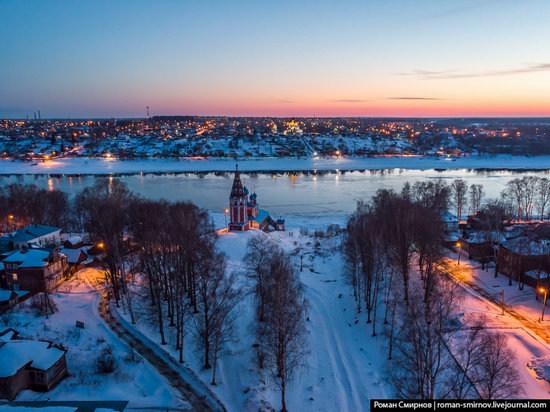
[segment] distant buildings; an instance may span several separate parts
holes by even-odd
[[[47,161],[66,156],[92,156],[110,158],[176,157],[281,156],[304,156],[315,152],[322,156],[332,156],[337,149],[343,155],[417,154],[439,156],[459,156],[466,153],[550,154],[550,127],[542,121],[505,119],[477,123],[467,119],[439,120],[408,119],[400,121],[378,118],[271,118],[176,116],[158,116],[145,119],[73,120],[42,120],[38,121],[0,120],[0,157],[31,160],[35,162]]]

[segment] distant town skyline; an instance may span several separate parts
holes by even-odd
[[[42,118],[76,118],[145,117],[147,105],[151,115],[276,116],[455,117],[550,116],[550,50],[545,42],[550,36],[550,2],[543,0],[460,0],[444,2],[432,0],[344,1],[246,1],[233,2],[211,1],[69,1],[3,0],[0,4],[0,15],[7,16],[0,27],[0,118],[25,118],[40,110]]]

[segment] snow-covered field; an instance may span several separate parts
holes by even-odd
[[[290,410],[313,411],[367,411],[370,398],[388,398],[390,394],[383,380],[382,372],[387,354],[382,335],[372,338],[371,331],[362,316],[356,315],[350,289],[342,280],[340,255],[336,251],[340,239],[323,240],[322,248],[316,248],[312,237],[301,236],[297,227],[284,233],[275,231],[269,235],[277,238],[278,243],[288,252],[300,246],[305,255],[303,272],[300,273],[302,281],[306,286],[306,296],[309,302],[308,340],[310,344],[306,367],[299,371],[288,389],[287,403]],[[247,296],[241,303],[237,323],[239,340],[231,346],[231,354],[221,359],[219,367],[218,385],[212,388],[230,411],[256,411],[262,405],[270,405],[276,409],[280,407],[278,391],[267,375],[262,375],[257,369],[252,349],[253,335],[250,328],[253,322],[253,296]],[[253,236],[263,235],[261,231],[252,231],[243,233],[229,233],[220,236],[219,247],[228,256],[228,270],[240,272],[243,268],[241,262],[245,252],[247,241]],[[202,370],[200,354],[195,351],[189,334],[186,350],[186,360],[205,382],[210,382],[210,372]],[[145,322],[137,321],[138,329],[159,344],[157,328]],[[169,344],[161,347],[177,358],[174,346],[174,336],[170,336]],[[142,319],[147,318],[147,308],[142,308]]]
[[[188,405],[161,375],[156,370],[137,355],[137,363],[129,358],[130,351],[103,322],[98,313],[99,294],[88,280],[97,278],[98,272],[94,269],[86,269],[79,272],[76,277],[61,286],[59,292],[50,295],[59,310],[47,319],[43,316],[38,316],[28,303],[20,304],[11,314],[3,316],[1,327],[10,327],[19,331],[22,337],[30,339],[45,339],[64,346],[68,349],[67,358],[69,376],[64,379],[50,392],[40,393],[28,390],[21,392],[17,397],[17,401],[69,400],[130,400],[129,407],[143,408],[156,407],[164,408],[169,407],[186,409]],[[107,374],[96,372],[96,360],[102,349],[111,346],[118,366],[113,373]],[[81,329],[74,327],[77,320],[84,322],[85,328]]]
[[[387,364],[387,347],[382,332],[376,337],[371,337],[371,330],[363,314],[357,315],[350,287],[343,281],[341,256],[338,247],[340,238],[318,240],[313,237],[300,235],[298,227],[294,227],[285,232],[275,232],[268,235],[276,238],[278,244],[290,252],[299,248],[304,257],[304,270],[299,274],[306,287],[306,296],[309,302],[308,325],[310,350],[306,367],[299,372],[288,389],[288,405],[290,410],[313,411],[368,411],[370,399],[392,397],[392,390],[384,380],[384,370]],[[250,296],[242,301],[237,323],[239,340],[231,346],[231,354],[221,359],[219,370],[219,385],[212,388],[230,411],[256,410],[262,405],[272,405],[276,410],[279,406],[279,393],[268,377],[261,373],[255,365],[252,347],[253,300]],[[517,354],[517,365],[525,397],[550,398],[550,383],[536,375],[545,372],[545,361],[550,355],[550,350],[547,344],[508,315],[501,315],[499,308],[466,290],[460,316],[465,321],[483,314],[487,316],[490,327],[505,334]],[[242,260],[249,238],[263,234],[257,230],[244,233],[227,233],[220,236],[219,247],[228,257],[230,271],[243,272]],[[210,371],[201,370],[200,353],[196,352],[188,336],[186,360],[205,382],[210,381]],[[138,321],[138,329],[159,344],[156,326]],[[161,347],[177,358],[177,354],[174,348],[174,336],[170,336],[168,345]],[[142,311],[142,319],[147,318],[145,307]],[[300,260],[296,256],[296,267]]]
[[[550,382],[539,377],[533,368],[542,360],[550,356],[550,346],[534,333],[519,322],[507,314],[503,315],[500,307],[485,300],[467,289],[462,304],[462,308],[464,320],[471,320],[483,315],[487,321],[486,325],[491,331],[504,333],[507,338],[509,344],[513,349],[516,355],[516,369],[519,373],[522,387],[524,392],[522,397],[536,399],[550,399]]]
[[[369,170],[392,169],[412,169],[417,170],[442,169],[550,169],[550,156],[527,157],[523,156],[500,155],[492,157],[468,156],[452,159],[437,157],[407,156],[370,157],[296,158],[246,158],[237,160],[241,171],[295,171],[318,170]],[[30,162],[4,160],[0,160],[0,174],[129,174],[162,172],[166,173],[220,171],[234,171],[236,163],[234,159],[214,159],[194,160],[162,159],[116,160],[97,158],[62,158],[34,164]]]
[[[378,336],[371,337],[371,325],[367,325],[364,314],[357,315],[350,287],[343,279],[339,237],[318,239],[300,234],[299,226],[312,226],[305,220],[283,231],[267,234],[257,231],[221,234],[218,247],[228,256],[228,270],[243,273],[242,261],[248,240],[254,236],[272,236],[287,252],[301,250],[294,254],[297,268],[300,255],[304,255],[304,266],[300,276],[306,288],[306,296],[309,302],[307,322],[309,349],[306,366],[297,373],[288,389],[287,403],[290,410],[313,411],[367,411],[370,399],[393,397],[392,389],[384,379],[387,362],[387,349],[381,323]],[[118,340],[102,322],[97,311],[98,293],[86,280],[98,276],[93,272],[80,272],[80,276],[63,287],[67,292],[52,295],[60,311],[47,320],[35,316],[29,308],[20,308],[9,319],[10,325],[30,337],[48,338],[69,347],[68,361],[71,375],[52,391],[44,395],[25,390],[17,400],[74,399],[129,399],[133,407],[156,406],[185,406],[169,385],[153,368],[143,361],[137,364],[127,360],[128,348]],[[230,353],[221,359],[218,372],[218,385],[210,387],[230,411],[254,411],[280,407],[278,389],[267,374],[256,367],[252,348],[253,298],[249,294],[240,303],[237,324],[238,339],[230,345]],[[500,308],[465,287],[465,296],[459,315],[464,321],[482,315],[487,317],[489,327],[505,334],[516,353],[518,370],[525,398],[550,398],[550,383],[544,378],[550,368],[550,349],[547,343],[508,314],[502,315]],[[487,286],[498,289],[506,287],[506,301],[529,316],[536,316],[537,302],[531,302],[532,290],[517,291],[517,287],[507,287],[504,278],[491,279],[492,274],[480,270],[464,259],[461,265]],[[138,319],[137,329],[158,344],[158,351],[165,350],[177,359],[172,330],[167,335],[168,345],[160,346],[156,327],[150,321],[148,302],[135,296],[134,304]],[[108,344],[114,348],[119,364],[118,370],[111,375],[98,375],[94,368],[99,348]],[[185,361],[207,385],[210,381],[211,371],[202,369],[201,354],[196,351],[190,333],[186,336]],[[74,328],[75,320],[83,320],[87,326],[83,331]],[[215,215],[216,224],[223,225],[223,217]],[[129,318],[121,309],[121,317]]]

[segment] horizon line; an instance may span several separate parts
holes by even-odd
[[[393,115],[376,116],[366,115],[352,116],[354,115],[319,116],[315,115],[311,116],[304,115],[298,116],[292,115],[286,116],[274,115],[276,116],[262,115],[206,115],[184,114],[160,114],[148,117],[113,116],[105,117],[88,117],[84,116],[68,117],[44,117],[37,119],[22,117],[0,117],[0,121],[19,120],[33,122],[38,122],[52,120],[68,121],[75,120],[143,120],[152,119],[160,117],[183,117],[206,118],[250,118],[263,119],[267,118],[278,119],[550,119],[550,114],[544,115],[495,115],[491,116],[481,115],[477,116],[473,115],[462,116],[458,115],[444,116],[407,116]]]

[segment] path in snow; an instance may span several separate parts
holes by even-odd
[[[99,305],[99,313],[104,321],[119,338],[139,353],[145,359],[177,390],[181,393],[182,397],[190,403],[194,410],[207,412],[212,411],[225,411],[225,408],[216,399],[212,400],[197,391],[193,384],[184,379],[183,375],[178,367],[171,362],[158,355],[157,351],[153,350],[141,339],[134,333],[127,329],[127,327],[113,316],[110,309],[110,300],[107,295],[107,293],[103,293]]]
[[[188,410],[189,406],[170,385],[151,365],[138,358],[135,362],[127,359],[130,349],[116,337],[101,319],[98,310],[99,294],[94,284],[99,277],[97,270],[90,268],[77,272],[74,277],[60,286],[51,296],[58,310],[47,319],[36,315],[26,302],[17,306],[9,319],[9,325],[22,333],[24,337],[49,340],[68,347],[67,358],[69,375],[49,392],[39,393],[28,390],[21,392],[17,398],[18,401],[52,400],[129,400],[129,407],[142,408],[173,408],[177,410]],[[106,374],[95,372],[96,360],[102,349],[110,346],[117,365],[114,372]],[[75,321],[84,321],[84,329],[75,328]]]

